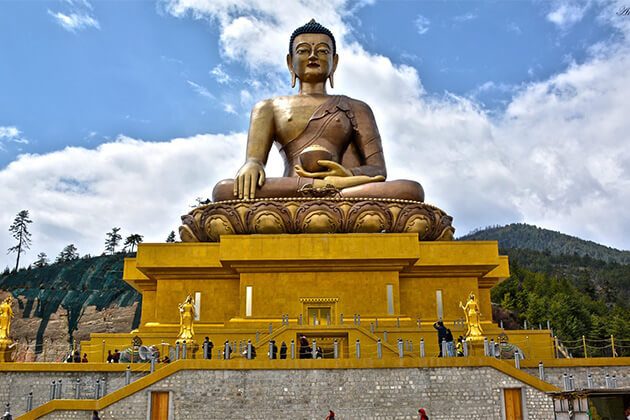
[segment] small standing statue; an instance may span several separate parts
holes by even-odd
[[[12,308],[13,299],[12,296],[8,296],[0,305],[0,339],[10,339],[10,332],[11,322],[14,315]]]
[[[478,304],[476,301],[475,296],[472,291],[469,295],[466,305],[464,306],[460,300],[459,306],[464,310],[466,321],[467,327],[466,338],[474,340],[482,338],[483,332],[480,321],[480,313]]]
[[[179,304],[180,320],[180,331],[178,336],[177,341],[185,341],[192,342],[194,336],[193,323],[195,316],[194,301],[191,295],[188,295],[184,302]]]
[[[15,316],[12,308],[13,300],[12,296],[8,296],[0,305],[0,362],[12,362],[12,354],[15,348],[15,345],[10,337],[10,330],[12,318]]]

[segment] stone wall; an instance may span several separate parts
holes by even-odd
[[[80,379],[79,392],[80,399],[90,399],[95,398],[96,380],[102,381],[105,377],[106,390],[107,394],[125,385],[125,372],[76,372],[46,371],[42,372],[0,372],[0,404],[11,403],[11,411],[14,416],[24,414],[27,402],[27,396],[29,392],[33,392],[33,409],[49,401],[51,386],[52,381],[62,381],[61,398],[74,399],[78,379]],[[145,375],[145,373],[132,372],[132,380],[136,380]]]
[[[502,419],[502,388],[522,388],[527,419],[553,419],[553,408],[551,400],[547,395],[490,367],[456,367],[458,368],[289,370],[191,370],[179,372],[147,388],[108,407],[100,413],[102,419],[146,419],[151,391],[170,391],[175,419],[221,419],[228,418],[251,419],[283,418],[300,419],[323,419],[331,408],[339,419],[373,419],[377,418],[416,419],[418,407],[425,407],[432,420],[443,419]],[[87,419],[89,413],[82,411],[51,412],[45,419]]]
[[[564,385],[563,373],[574,376],[574,387],[577,389],[583,389],[588,388],[587,383],[587,377],[590,372],[592,376],[594,388],[605,388],[605,374],[610,376],[615,375],[617,383],[617,388],[630,388],[630,367],[626,366],[586,366],[584,367],[545,367],[545,381],[563,389]],[[524,368],[522,370],[534,376],[538,377],[538,368]]]

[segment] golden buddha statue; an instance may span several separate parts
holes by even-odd
[[[14,311],[13,313],[12,306],[13,300],[12,296],[8,296],[0,305],[0,340],[6,339],[10,339],[10,332],[11,322],[14,316]]]
[[[371,108],[363,102],[341,95],[329,95],[326,90],[327,83],[334,86],[334,75],[339,59],[333,34],[319,23],[312,20],[294,31],[289,40],[289,52],[286,58],[293,86],[300,87],[297,95],[277,97],[259,102],[252,111],[247,141],[246,160],[234,178],[221,181],[214,187],[212,199],[183,216],[179,235],[184,242],[216,242],[224,235],[240,234],[301,233],[360,233],[403,232],[418,233],[420,240],[450,240],[453,236],[452,218],[439,209],[424,203],[424,191],[418,182],[406,180],[385,181],[387,174],[380,135]],[[269,153],[274,143],[278,146],[285,163],[284,177],[266,178],[265,167]]]
[[[327,81],[333,88],[334,74],[339,60],[334,37],[330,31],[313,20],[294,31],[290,39],[287,63],[292,80],[292,88],[299,81],[298,95],[277,97],[259,102],[252,111],[247,143],[246,162],[237,173],[236,178],[222,181],[216,185],[213,194],[213,202],[240,199],[292,197],[301,197],[300,191],[306,184],[316,188],[333,187],[339,190],[342,197],[386,198],[423,201],[424,193],[420,184],[413,181],[401,180],[384,182],[387,175],[380,135],[372,111],[366,103],[345,96],[329,95],[326,90]],[[266,178],[265,165],[273,143],[278,145],[285,164],[284,176],[279,178]]]
[[[467,302],[464,306],[460,300],[459,306],[464,310],[467,328],[467,330],[465,335],[467,339],[471,339],[473,340],[482,338],[483,334],[483,330],[481,324],[479,306],[476,300],[474,293],[470,292]]]
[[[193,341],[194,334],[193,325],[194,320],[195,316],[194,301],[191,295],[188,295],[184,302],[178,305],[179,309],[180,317],[180,329],[177,340],[180,342],[185,341],[189,342]]]

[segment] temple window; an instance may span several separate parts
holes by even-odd
[[[436,290],[436,300],[437,316],[438,320],[442,320],[443,318],[443,305],[442,294],[442,290]]]
[[[245,316],[247,317],[251,317],[252,315],[252,302],[253,286],[246,286],[246,293],[245,312]]]
[[[394,313],[393,291],[393,286],[392,284],[388,284],[386,285],[387,303],[387,310],[389,315],[393,315]]]
[[[194,295],[194,320],[199,322],[200,318],[201,296],[201,292],[195,292]]]

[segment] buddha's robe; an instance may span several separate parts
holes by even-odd
[[[313,183],[314,179],[297,176],[294,166],[299,164],[299,155],[307,146],[316,145],[324,147],[333,154],[332,160],[340,163],[351,171],[353,175],[386,176],[386,170],[380,135],[373,119],[364,126],[359,126],[353,108],[358,103],[345,96],[331,96],[328,100],[317,107],[301,134],[285,143],[280,145],[280,151],[285,163],[284,177],[276,178],[267,178],[263,186],[256,189],[256,198],[274,198],[303,196],[299,191],[304,185]],[[423,201],[424,193],[420,184],[414,181],[402,180],[375,182],[342,189],[341,197],[366,198],[384,198]],[[213,192],[213,202],[236,199],[233,194],[234,179],[229,179],[218,182]]]

